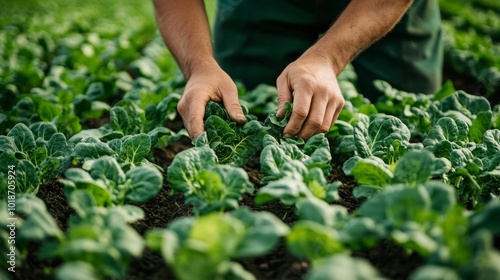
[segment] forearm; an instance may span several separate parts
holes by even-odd
[[[374,42],[381,38],[391,30],[401,18],[408,9],[413,1],[411,0],[352,0],[340,16],[316,44],[311,47],[304,55],[311,53],[323,56],[331,62],[335,72],[339,74],[343,67]]]
[[[204,65],[214,63],[213,49],[212,47],[210,30],[203,0],[184,0],[180,1],[174,0],[153,0],[155,8],[155,14],[158,27],[162,37],[165,43],[179,65],[186,79],[189,79],[193,72],[200,68]]]

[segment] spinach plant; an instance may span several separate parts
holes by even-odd
[[[22,123],[15,125],[6,136],[0,135],[0,158],[2,174],[1,182],[2,190],[2,195],[6,194],[7,182],[6,174],[8,166],[15,166],[16,178],[16,193],[37,193],[39,185],[45,183],[69,167],[73,158],[72,153],[72,147],[67,143],[66,138],[62,133],[58,132],[54,124],[46,122],[34,123],[29,128]]]
[[[288,227],[273,215],[265,212],[253,212],[245,208],[241,208],[231,213],[213,213],[198,217],[190,217],[180,218],[171,223],[166,229],[148,231],[146,237],[148,248],[161,252],[163,257],[179,279],[198,279],[202,278],[219,279],[255,279],[255,277],[247,271],[240,264],[231,260],[239,258],[260,256],[266,254],[276,246],[281,238],[288,232]]]
[[[19,211],[28,217],[25,221],[20,232],[20,237],[30,242],[41,242],[42,246],[39,252],[39,258],[43,260],[63,260],[63,264],[55,269],[56,279],[67,279],[70,268],[77,269],[71,273],[82,273],[92,279],[105,279],[105,277],[119,277],[124,275],[131,260],[140,256],[145,244],[144,239],[126,222],[132,222],[143,217],[142,209],[134,206],[122,206],[111,208],[98,207],[93,198],[86,190],[72,192],[68,200],[71,207],[75,210],[75,214],[70,217],[67,232],[63,233],[46,210],[43,202],[37,198],[33,196],[20,199]]]
[[[165,121],[172,117],[171,112],[172,103],[177,102],[178,96],[172,95],[162,100],[159,104],[148,106],[146,110],[142,109],[131,100],[122,100],[110,109],[110,122],[98,128],[84,130],[69,139],[70,142],[76,144],[90,137],[106,142],[116,139],[120,139],[126,136],[131,136],[139,134],[145,134],[149,135],[151,143],[150,148],[158,146],[167,146],[169,139],[175,135],[170,129],[164,127]]]
[[[347,153],[350,157],[355,156],[363,158],[367,158],[373,156],[381,158],[385,162],[390,165],[395,163],[400,157],[410,150],[421,149],[422,145],[418,143],[410,143],[411,134],[407,126],[399,119],[393,116],[379,114],[374,116],[370,122],[365,118],[357,122],[349,132],[352,132],[352,136],[346,135],[338,139],[341,141],[336,152],[342,152]]]
[[[161,171],[161,168],[148,160],[151,148],[151,137],[147,134],[141,134],[125,136],[123,138],[111,140],[106,143],[92,137],[87,138],[75,145],[74,152],[75,157],[82,162],[83,168],[88,170],[95,160],[99,159],[104,156],[109,156],[114,158],[120,165],[123,170],[127,171],[137,166],[147,166],[155,168]]]
[[[115,205],[122,205],[128,201],[135,202],[145,202],[155,195],[161,189],[163,182],[163,176],[157,169],[147,166],[141,166],[133,168],[125,172],[114,158],[107,156],[103,156],[93,162],[88,172],[79,168],[69,168],[64,173],[66,179],[58,179],[65,187],[65,192],[68,195],[77,190],[85,190],[90,193],[98,206],[109,207]]]
[[[317,134],[309,139],[304,145],[300,147],[283,139],[279,140],[270,135],[265,135],[263,141],[263,148],[260,156],[261,170],[264,176],[261,180],[262,183],[266,183],[283,177],[280,170],[283,164],[290,161],[295,160],[299,161],[305,165],[307,169],[311,169],[316,168],[320,169],[324,176],[328,176],[331,170],[330,162],[332,158],[330,151],[329,143],[324,134]]]
[[[257,151],[261,149],[263,136],[267,133],[268,128],[264,126],[252,116],[247,114],[248,122],[241,126],[230,120],[226,111],[218,104],[210,101],[206,108],[205,132],[196,139],[194,143],[198,147],[207,146],[214,150],[221,164],[228,164],[234,166],[243,166]]]
[[[174,190],[184,193],[187,203],[193,204],[195,208],[195,213],[202,214],[218,210],[230,210],[238,207],[238,201],[241,200],[244,193],[252,193],[254,189],[248,177],[248,174],[242,168],[219,164],[218,159],[214,151],[208,147],[195,147],[182,151],[176,155],[171,165],[168,167],[167,174],[168,181]]]

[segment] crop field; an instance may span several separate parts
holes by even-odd
[[[375,83],[384,96],[372,103],[356,90],[356,72],[349,66],[338,77],[346,103],[336,123],[327,133],[316,135],[306,141],[297,137],[286,138],[281,134],[288,118],[277,119],[276,87],[263,84],[250,91],[236,81],[248,123],[239,125],[231,121],[220,103],[207,103],[204,134],[191,141],[176,108],[186,82],[158,33],[151,1],[115,0],[68,0],[24,1],[4,0],[0,7],[0,272],[0,279],[117,280],[201,280],[205,279],[244,280],[407,279],[416,280],[463,279],[500,280],[500,30],[500,2],[496,0],[440,0],[445,41],[444,85],[433,95],[400,91],[382,80]],[[215,1],[205,1],[211,21],[217,9]]]

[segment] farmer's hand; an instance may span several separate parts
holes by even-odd
[[[285,113],[283,105],[287,102],[293,102],[293,110],[289,121],[284,130],[284,135],[287,136],[299,135],[302,139],[308,139],[315,134],[327,132],[334,123],[343,107],[345,102],[339,87],[334,69],[329,60],[324,57],[310,53],[304,55],[286,67],[277,80],[278,98],[278,117],[283,117]]]
[[[200,65],[191,75],[188,80],[182,97],[178,104],[177,108],[183,120],[184,125],[188,132],[191,138],[197,138],[204,130],[204,122],[205,107],[208,101],[222,102],[231,119],[239,123],[247,122],[238,100],[238,94],[236,86],[230,77],[215,63],[210,65]]]

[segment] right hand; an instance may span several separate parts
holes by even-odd
[[[205,107],[208,101],[222,102],[230,118],[237,123],[245,123],[246,119],[239,103],[237,88],[235,84],[228,74],[223,71],[217,63],[210,63],[212,64],[198,67],[189,77],[183,94],[178,104],[177,108],[183,120],[184,125],[190,136],[193,139],[197,138],[204,130],[204,121]]]

